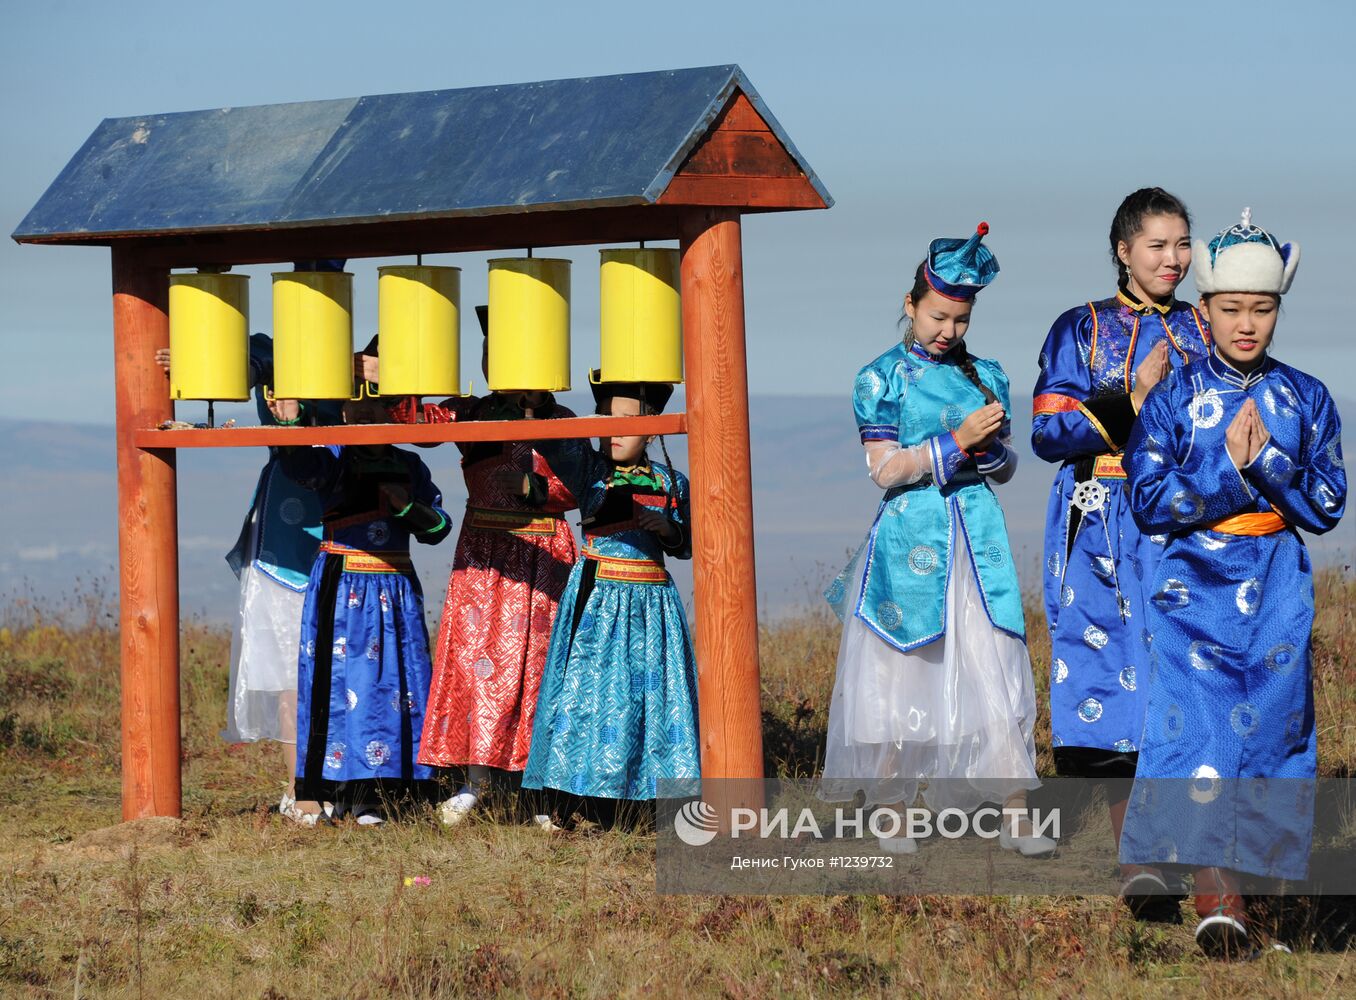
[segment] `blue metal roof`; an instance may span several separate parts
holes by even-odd
[[[103,120],[14,233],[16,241],[99,242],[101,237],[260,229],[654,203],[736,89],[744,93],[826,202],[831,198],[737,65]]]

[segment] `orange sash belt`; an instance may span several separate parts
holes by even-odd
[[[665,584],[668,580],[668,575],[665,569],[660,563],[647,559],[633,559],[604,556],[586,547],[581,554],[597,563],[596,579],[617,582],[644,584]]]
[[[1287,522],[1277,513],[1270,511],[1239,514],[1210,523],[1205,527],[1218,532],[1241,536],[1264,536],[1280,532],[1287,527]]]
[[[410,574],[414,572],[411,558],[408,553],[397,551],[367,551],[355,549],[332,542],[322,542],[320,548],[323,552],[344,556],[344,572],[379,574]]]
[[[535,515],[528,512],[503,510],[468,506],[466,524],[475,529],[504,531],[520,535],[554,535],[562,518],[552,515]]]

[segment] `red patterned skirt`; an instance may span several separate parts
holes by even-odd
[[[511,771],[524,770],[530,745],[539,686],[558,604],[579,551],[572,532],[564,518],[470,507],[460,535],[433,657],[433,674],[418,763],[434,766],[485,765]]]

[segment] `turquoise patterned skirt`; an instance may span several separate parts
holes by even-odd
[[[553,788],[584,796],[640,800],[655,799],[658,779],[684,779],[695,784],[700,774],[697,729],[696,666],[682,602],[670,577],[662,584],[595,581],[581,612],[576,607],[588,560],[581,560],[573,569],[559,606],[540,688],[530,751],[523,779],[523,788]]]

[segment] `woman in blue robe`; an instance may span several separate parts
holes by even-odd
[[[696,794],[700,776],[695,659],[682,600],[664,565],[665,557],[691,558],[688,480],[673,467],[646,459],[647,437],[602,438],[600,451],[583,441],[542,441],[534,445],[573,494],[581,511],[584,545],[560,601],[540,686],[530,748],[521,786],[613,800],[654,800],[660,779],[678,783],[664,792],[669,795]],[[661,411],[673,387],[656,383],[594,383],[599,412],[626,417]]]
[[[1249,944],[1237,873],[1297,881],[1307,875],[1316,756],[1310,649],[1315,600],[1309,554],[1297,531],[1324,533],[1337,526],[1347,494],[1338,417],[1331,395],[1319,380],[1267,356],[1281,300],[1299,261],[1298,246],[1279,243],[1244,212],[1243,221],[1196,248],[1202,306],[1210,317],[1214,349],[1204,361],[1173,373],[1148,396],[1128,446],[1127,493],[1141,530],[1168,539],[1148,587],[1147,625],[1153,637],[1147,688],[1147,712],[1134,789],[1119,851],[1125,863],[1195,869],[1197,941],[1211,953],[1235,953]]]
[[[447,537],[451,526],[426,465],[414,454],[388,445],[281,449],[282,470],[295,482],[318,493],[323,510],[324,538],[311,571],[303,613],[298,668],[297,742],[299,798],[334,801],[353,810],[360,822],[379,822],[374,782],[403,785],[433,779],[431,769],[417,762],[432,669],[421,589],[409,556],[410,538],[432,545]],[[345,403],[347,422],[374,422],[386,418],[380,402]],[[342,804],[334,793],[336,785],[346,786]]]
[[[1167,536],[1142,534],[1134,522],[1124,492],[1123,452],[1144,397],[1165,372],[1204,358],[1209,346],[1207,326],[1196,308],[1173,297],[1191,262],[1189,215],[1183,203],[1161,188],[1145,188],[1127,196],[1117,210],[1110,233],[1110,250],[1120,276],[1115,296],[1073,308],[1056,319],[1041,350],[1033,404],[1032,448],[1041,459],[1058,464],[1047,511],[1044,554],[1044,602],[1051,643],[1050,684],[1052,739],[1057,773],[1105,780],[1114,836],[1118,842],[1145,714],[1141,680],[1148,655],[1143,589],[1160,555]],[[1144,906],[1136,880],[1141,875],[1149,892],[1167,889],[1157,872],[1122,871],[1131,908]]]

